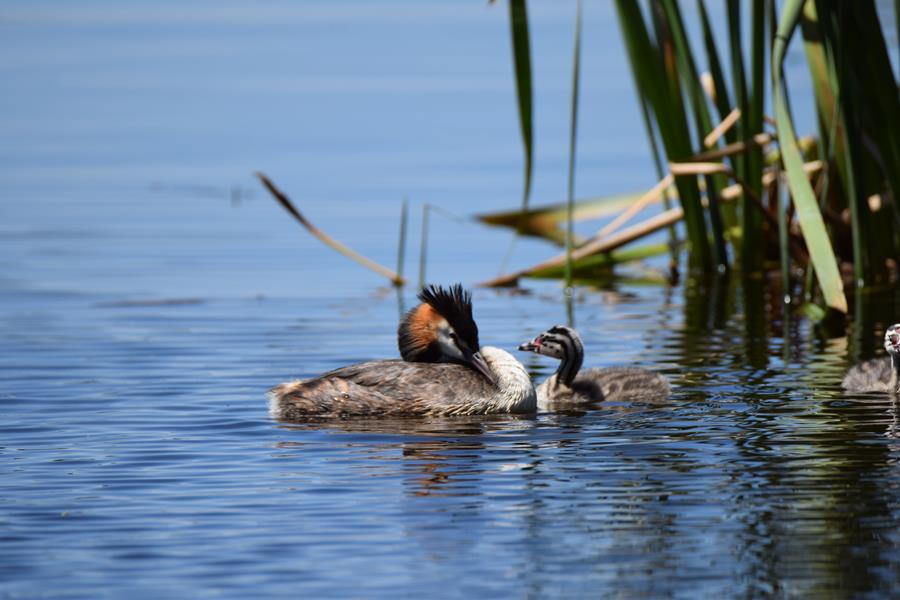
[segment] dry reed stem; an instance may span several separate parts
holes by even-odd
[[[707,96],[714,105],[716,102],[716,95],[714,79],[709,72],[702,72],[700,75],[700,82],[703,89]]]
[[[737,142],[723,146],[722,148],[696,154],[690,158],[690,160],[699,162],[715,160],[741,153],[752,147],[764,147],[770,143],[774,138],[773,134],[765,133],[755,134],[751,141],[745,142],[746,141]]]
[[[648,205],[660,201],[664,192],[674,183],[674,178],[671,173],[667,175],[633,204],[595,234],[594,239],[598,239],[603,238],[617,230],[626,222]]]
[[[720,194],[720,199],[724,201],[731,201],[737,199],[742,193],[742,188],[740,184],[736,183],[724,188]],[[804,170],[809,177],[822,170],[824,163],[820,160],[815,160],[804,163]],[[767,187],[772,184],[776,176],[774,168],[767,168],[764,173],[762,179],[763,186]],[[786,181],[786,174],[781,170],[779,178],[782,181]]]
[[[717,125],[713,129],[703,140],[704,144],[707,148],[712,148],[721,137],[723,135],[729,131],[734,124],[740,119],[741,115],[740,109],[736,107]]]
[[[260,171],[255,174],[277,201],[305,228],[315,237],[325,244],[340,253],[387,278],[395,285],[400,286],[406,283],[405,279],[393,271],[363,256],[330,236],[315,226],[299,212],[286,195],[282,192]]]
[[[745,196],[751,203],[764,217],[773,231],[778,231],[778,220],[762,202],[761,200],[743,180],[739,178],[725,163],[715,163],[705,162],[703,163],[670,163],[670,171],[677,176],[696,176],[701,175],[724,174],[733,180],[737,182]],[[792,253],[796,259],[805,261],[808,257],[803,245],[795,235],[790,235],[789,240]]]

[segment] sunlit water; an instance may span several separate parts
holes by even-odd
[[[464,216],[518,203],[521,159],[511,93],[505,11],[478,3],[460,8],[398,3],[376,11],[360,3],[347,15],[325,3],[268,6],[273,15],[225,3],[217,14],[151,3],[131,13],[100,2],[42,12],[29,3],[11,3],[0,15],[0,69],[17,93],[0,96],[0,127],[5,139],[0,176],[0,589],[2,597],[285,597],[808,596],[855,592],[885,595],[900,589],[900,408],[884,395],[842,395],[838,381],[851,362],[879,353],[882,329],[900,316],[897,292],[861,297],[847,336],[830,336],[796,315],[786,321],[771,299],[734,281],[719,286],[615,284],[604,290],[578,289],[573,312],[592,367],[635,363],[667,374],[675,392],[663,405],[606,404],[582,414],[285,424],[269,419],[264,392],[275,383],[363,360],[396,356],[396,319],[415,302],[409,287],[399,296],[370,274],[312,241],[254,184],[250,171],[269,167],[316,222],[381,262],[394,263],[399,198],[409,194],[415,211],[427,200]],[[587,57],[615,51],[611,60],[592,63],[607,79],[586,85],[617,117],[585,121],[584,166],[581,186],[592,193],[630,191],[653,183],[613,15],[605,5],[588,5]],[[543,107],[560,107],[560,124],[544,121],[536,191],[545,200],[561,196],[571,11],[535,2],[544,78]],[[483,342],[509,349],[567,316],[557,285],[527,283],[530,294],[476,290],[474,302]],[[433,217],[428,279],[471,283],[495,274],[509,239],[503,234]],[[523,265],[548,253],[543,243],[520,242],[513,262]],[[529,354],[520,357],[539,381],[553,372],[553,361]],[[418,234],[410,237],[406,271],[415,273]],[[230,186],[242,188],[240,202],[229,201]]]

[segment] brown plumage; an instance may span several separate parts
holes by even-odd
[[[399,360],[373,361],[340,368],[310,380],[282,384],[270,391],[271,413],[278,418],[288,420],[301,420],[306,417],[465,415],[497,413],[526,413],[535,411],[534,391],[524,367],[509,364],[510,355],[498,349],[486,347],[484,351],[487,363],[497,374],[499,387],[469,367],[448,363],[411,363]]]
[[[605,368],[593,368],[581,370],[569,387],[554,380],[556,374],[541,385],[553,391],[547,395],[550,400],[563,403],[584,402],[615,401],[625,402],[658,399],[665,399],[672,392],[668,381],[660,374],[639,367],[609,367]]]

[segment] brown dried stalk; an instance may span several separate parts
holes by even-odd
[[[328,246],[351,259],[389,279],[394,285],[399,286],[405,285],[406,280],[395,272],[363,256],[340,242],[329,236],[324,232],[316,227],[299,212],[287,196],[282,192],[260,171],[255,174],[277,201],[305,228],[315,237]]]

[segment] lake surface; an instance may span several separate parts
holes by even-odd
[[[608,404],[581,414],[284,424],[267,416],[265,393],[273,384],[351,363],[396,356],[396,319],[416,302],[410,286],[399,294],[373,275],[312,240],[259,188],[251,173],[264,169],[319,226],[376,260],[394,265],[401,198],[409,197],[413,216],[405,270],[415,279],[421,208],[426,201],[462,217],[518,205],[521,159],[510,71],[506,10],[479,2],[304,3],[218,4],[216,9],[185,3],[6,3],[0,11],[0,157],[0,598],[316,597],[630,597],[885,596],[900,588],[900,406],[885,395],[842,395],[838,383],[849,364],[879,354],[884,327],[900,319],[900,292],[885,290],[855,296],[848,336],[828,334],[782,308],[756,285],[734,281],[646,285],[642,272],[596,289],[578,288],[573,309],[591,367],[635,363],[667,374],[675,390],[668,402],[654,405]],[[655,183],[611,4],[587,3],[584,108],[578,187],[584,196],[637,191]],[[535,203],[564,196],[572,6],[534,2],[538,145]],[[474,305],[483,343],[510,349],[567,316],[560,288],[553,283],[525,282],[526,293],[475,289]],[[427,280],[473,284],[498,272],[510,235],[432,214]],[[511,265],[524,266],[553,251],[539,241],[519,241]],[[539,380],[553,373],[553,361],[525,353],[520,358]],[[792,101],[808,124],[802,85]]]

